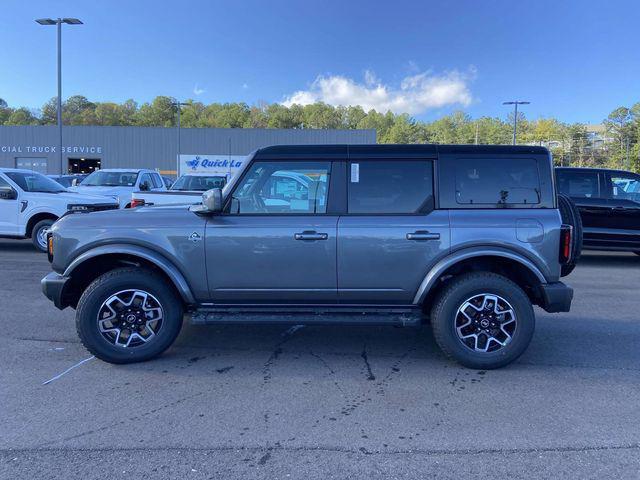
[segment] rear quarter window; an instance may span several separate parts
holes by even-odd
[[[574,198],[596,198],[600,197],[599,180],[598,172],[590,171],[556,170],[557,187],[559,192]]]
[[[538,162],[534,159],[523,158],[483,159],[468,158],[455,161],[454,171],[455,177],[455,203],[461,206],[470,205],[537,205],[541,202],[540,176],[538,170]]]

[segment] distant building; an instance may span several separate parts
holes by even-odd
[[[175,175],[177,168],[178,133],[176,128],[151,127],[65,126],[63,132],[63,160],[62,170],[66,173],[87,173],[99,168],[153,168],[164,174]],[[180,153],[185,162],[196,156],[208,160],[211,164],[220,165],[231,163],[261,147],[281,144],[376,144],[376,130],[259,129],[185,128],[180,131]],[[27,168],[48,174],[61,173],[58,140],[58,130],[56,126],[0,126],[0,167],[11,168]]]

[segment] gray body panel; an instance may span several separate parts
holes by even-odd
[[[218,215],[210,218],[206,232],[206,254],[207,258],[210,300],[217,303],[335,303],[337,299],[336,270],[336,235],[338,216],[304,215],[285,216],[267,215],[244,216],[236,215]],[[312,231],[327,236],[324,240],[296,240],[294,235]]]
[[[68,276],[72,273],[71,265],[77,266],[79,262],[73,262],[85,253],[84,259],[99,255],[127,253],[132,254],[135,249],[172,266],[174,271],[178,273],[191,291],[191,297],[196,301],[204,301],[208,296],[204,249],[205,226],[207,218],[189,212],[187,207],[174,207],[170,208],[154,207],[146,208],[142,208],[69,215],[56,222],[52,229],[56,250],[52,266],[54,270]],[[199,240],[194,240],[193,233],[198,235]]]
[[[338,293],[340,303],[372,304],[385,304],[390,303],[411,304],[422,279],[435,263],[450,251],[449,212],[436,210],[426,215],[352,216],[341,216],[338,225]],[[411,240],[406,237],[414,232],[428,232],[435,235],[433,239],[425,240]]]

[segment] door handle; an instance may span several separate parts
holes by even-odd
[[[431,233],[427,231],[417,231],[415,232],[406,234],[406,240],[420,241],[435,240],[440,240],[440,233]]]
[[[319,233],[315,231],[302,231],[304,232],[294,234],[294,239],[297,240],[309,241],[326,240],[328,239],[328,233]]]

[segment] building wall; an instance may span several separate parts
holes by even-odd
[[[63,132],[63,158],[65,174],[69,158],[88,158],[101,160],[101,168],[151,168],[173,173],[176,169],[177,133],[176,128],[145,127],[65,126]],[[375,130],[323,130],[301,129],[247,129],[183,128],[180,132],[180,150],[182,154],[225,155],[245,155],[260,147],[281,144],[369,144],[377,142]],[[60,173],[58,145],[58,131],[56,126],[0,126],[0,167],[15,168],[17,159],[34,158],[40,162],[46,159],[47,173]]]

